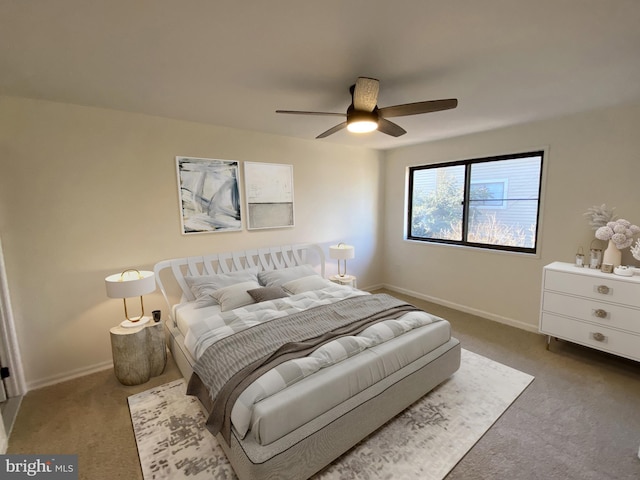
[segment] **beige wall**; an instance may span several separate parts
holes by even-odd
[[[349,270],[359,276],[359,287],[381,284],[531,330],[536,330],[542,266],[555,260],[571,261],[578,246],[588,249],[593,234],[582,214],[590,206],[603,203],[616,207],[619,214],[639,225],[640,105],[621,107],[383,152],[334,145],[319,141],[293,139],[148,116],[34,100],[0,97],[0,228],[16,326],[28,388],[32,388],[104,367],[111,361],[108,329],[122,319],[122,302],[106,298],[103,277],[128,267],[151,268],[156,261],[167,258],[287,243],[318,242],[325,246],[341,240],[356,245],[356,259],[349,262]],[[541,148],[548,149],[540,255],[533,257],[403,241],[406,166]],[[234,232],[184,237],[180,232],[175,155],[293,164],[296,224],[292,229]],[[158,293],[144,297],[147,310],[165,308]],[[335,273],[335,264],[329,260],[327,274]],[[623,261],[636,263],[626,250]]]
[[[593,234],[583,214],[590,206],[604,204],[615,207],[620,216],[640,226],[640,105],[634,105],[597,111],[569,117],[513,127],[390,151],[386,157],[386,214],[384,240],[384,282],[396,289],[402,290],[474,313],[532,330],[537,328],[542,266],[554,261],[573,262],[577,247],[582,246],[587,254]],[[405,213],[405,175],[408,166],[524,151],[547,147],[546,165],[546,179],[540,248],[538,257],[409,242],[403,239],[403,225]],[[638,265],[627,249],[623,255],[623,262]]]
[[[341,240],[356,245],[356,259],[348,264],[351,272],[358,275],[360,287],[381,283],[378,249],[382,206],[382,154],[372,150],[338,146],[320,141],[293,139],[148,116],[34,100],[0,97],[0,237],[3,243],[12,303],[27,385],[32,388],[108,365],[111,360],[109,328],[119,323],[123,314],[122,301],[106,298],[103,277],[130,267],[151,269],[155,262],[167,258],[290,243],[317,242],[326,246]],[[289,229],[234,232],[181,236],[175,163],[176,155],[260,162],[293,164],[296,226]],[[146,309],[165,308],[158,292],[145,297]],[[335,262],[327,261],[328,275],[336,272]]]

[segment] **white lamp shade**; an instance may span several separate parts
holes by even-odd
[[[340,243],[341,244],[330,246],[329,251],[330,258],[340,260],[345,260],[354,258],[354,254],[355,250],[353,246]]]
[[[153,292],[156,288],[154,272],[148,271],[127,270],[126,272],[111,275],[105,278],[107,296],[111,298],[128,298],[141,296]]]

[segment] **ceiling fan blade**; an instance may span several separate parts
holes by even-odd
[[[407,133],[403,128],[396,124],[383,118],[379,118],[378,123],[378,131],[390,135],[394,137],[398,137]]]
[[[378,110],[379,116],[386,118],[428,113],[456,108],[458,103],[457,99],[443,99],[441,100],[426,101],[392,106],[382,108]]]
[[[371,112],[373,111],[377,104],[379,89],[379,80],[365,77],[359,77],[356,81],[353,92],[353,105],[356,110]]]
[[[276,110],[276,113],[289,114],[307,115],[330,116],[335,116],[346,117],[346,114],[342,113],[324,112],[302,111],[280,110]]]
[[[346,121],[344,122],[339,124],[322,133],[315,138],[318,139],[324,138],[337,132],[341,130],[347,126],[347,122]]]

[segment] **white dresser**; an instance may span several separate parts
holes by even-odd
[[[640,275],[626,277],[603,273],[598,270],[578,267],[570,263],[555,262],[544,267],[539,331],[550,338],[555,337],[635,360],[640,362]]]

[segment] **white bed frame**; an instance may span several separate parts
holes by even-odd
[[[193,372],[194,359],[184,347],[184,338],[177,325],[172,315],[174,304],[196,300],[186,282],[185,276],[196,276],[235,272],[253,268],[257,268],[261,271],[268,271],[306,264],[310,264],[319,270],[320,275],[325,276],[325,257],[323,249],[318,244],[298,244],[245,250],[241,251],[180,258],[161,261],[155,265],[154,270],[157,284],[165,300],[169,314],[165,326],[167,333],[167,342],[170,350],[184,378],[188,380]]]
[[[452,375],[460,366],[460,343],[452,336],[449,341],[362,392],[267,446],[258,445],[248,436],[243,440],[237,438],[233,430],[229,445],[219,433],[216,437],[240,480],[301,480],[309,478]],[[155,267],[156,280],[171,312],[173,303],[195,300],[184,279],[185,275],[202,275],[233,272],[257,267],[263,271],[290,267],[307,263],[315,266],[324,278],[324,252],[317,244],[291,245],[196,257],[188,257],[159,262]],[[169,347],[184,377],[189,379],[193,371],[194,360],[185,348],[182,336],[171,315],[165,323]],[[173,281],[179,288],[174,300],[164,283],[170,272],[173,276]]]

